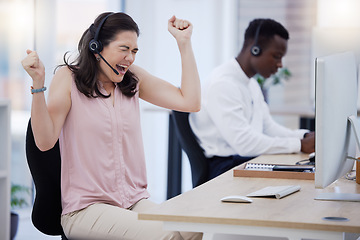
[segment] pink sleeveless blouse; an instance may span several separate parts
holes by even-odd
[[[123,208],[127,208],[143,198],[148,198],[145,160],[140,122],[139,99],[138,93],[130,98],[122,94],[117,85],[114,92],[114,106],[110,98],[88,98],[78,90],[73,79],[71,93],[71,108],[66,119],[59,139],[62,164],[61,174],[62,214],[66,214],[86,207],[95,203],[104,203],[113,205]],[[101,92],[106,94],[105,90],[101,88]]]

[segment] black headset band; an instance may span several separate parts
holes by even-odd
[[[109,17],[114,14],[116,13],[111,13],[109,14],[103,18],[99,25],[98,25],[97,29],[95,33],[94,40],[97,41],[98,41],[98,39],[100,32],[101,29],[108,17]]]
[[[258,40],[260,32],[261,26],[263,23],[263,21],[261,20],[256,30],[254,40],[254,44],[252,45],[257,45],[258,44]]]

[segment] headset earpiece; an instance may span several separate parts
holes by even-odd
[[[251,54],[254,56],[258,56],[260,55],[262,51],[260,46],[258,44],[258,40],[261,27],[261,26],[263,22],[261,21],[258,26],[256,30],[255,37],[254,36],[255,41],[254,39],[254,44],[251,48]]]
[[[103,48],[101,42],[94,39],[92,39],[89,43],[89,48],[92,53],[97,53],[101,52]]]
[[[253,56],[259,56],[261,53],[261,48],[257,45],[255,45],[251,47],[251,52]]]
[[[108,17],[109,17],[115,13],[111,13],[104,17],[103,19],[100,23],[95,33],[94,37],[89,43],[89,50],[93,53],[99,53],[103,50],[103,46],[100,40],[98,40],[99,34],[101,29]]]

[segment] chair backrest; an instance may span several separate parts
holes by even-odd
[[[193,132],[190,126],[189,121],[189,113],[185,112],[172,111],[172,119],[174,123],[176,130],[177,135],[181,146],[189,158],[191,170],[193,187],[195,187],[209,180],[208,173],[208,164],[209,166],[208,160],[205,156],[203,150],[198,143],[196,137]]]
[[[41,232],[48,235],[63,235],[63,231],[60,220],[62,210],[61,201],[60,175],[61,165],[59,142],[51,149],[43,152],[36,146],[33,134],[30,119],[28,126],[26,136],[26,155],[28,164],[33,180],[36,192],[32,214],[32,221],[35,227]]]

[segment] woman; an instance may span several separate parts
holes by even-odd
[[[44,94],[45,69],[36,52],[27,49],[27,56],[21,63],[33,80],[32,94],[31,122],[36,144],[43,151],[51,149],[59,138],[62,162],[61,175],[62,213],[61,222],[66,236],[72,239],[201,239],[201,234],[195,233],[163,232],[161,223],[137,220],[137,213],[157,205],[148,200],[146,173],[143,146],[141,135],[139,109],[139,98],[159,106],[180,111],[198,111],[200,107],[200,83],[195,60],[190,42],[193,26],[187,21],[171,17],[168,22],[168,30],[176,39],[181,56],[182,66],[182,75],[181,88],[176,87],[150,74],[138,66],[133,65],[138,48],[137,41],[139,30],[137,25],[130,16],[123,13],[102,13],[84,33],[78,45],[79,55],[74,63],[69,63],[64,55],[65,64],[57,70],[52,80],[46,105]]]

